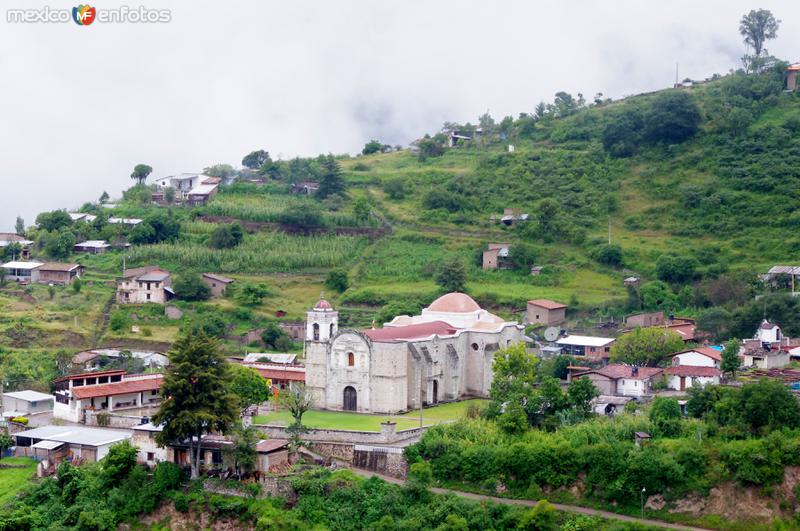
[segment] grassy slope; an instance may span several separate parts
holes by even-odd
[[[33,476],[36,470],[36,463],[33,459],[12,457],[0,460],[0,464],[5,465],[14,465],[15,468],[0,468],[0,507],[13,498],[19,491],[25,487]],[[15,467],[20,466],[20,468]]]

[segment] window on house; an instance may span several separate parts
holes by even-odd
[[[347,355],[347,360],[348,366],[354,366],[355,362],[355,357],[353,352],[349,352]]]
[[[540,317],[540,315],[538,314],[536,314],[535,319],[537,319],[537,321]]]
[[[151,395],[156,395],[158,394],[158,390],[151,390]]]
[[[590,347],[590,352],[594,353],[596,350],[596,348],[594,347]]]
[[[151,294],[148,293],[146,296],[147,301],[148,300],[151,300]]]
[[[153,461],[155,460],[154,453],[152,452],[147,452],[147,461]]]

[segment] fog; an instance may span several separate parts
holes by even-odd
[[[2,0],[0,11],[0,231],[12,229],[17,214],[31,224],[39,211],[73,207],[98,198],[105,189],[114,197],[132,183],[129,176],[135,163],[151,164],[154,177],[197,170],[215,163],[239,164],[244,153],[262,148],[281,158],[325,152],[356,154],[369,138],[400,145],[440,128],[444,121],[473,121],[487,109],[495,118],[531,111],[540,100],[551,101],[556,91],[582,92],[589,100],[597,91],[614,98],[671,86],[679,62],[680,77],[703,78],[738,67],[745,49],[737,29],[741,15],[753,8],[769,8],[783,21],[776,40],[768,43],[769,52],[788,61],[800,60],[800,6],[797,2],[691,1],[419,1],[185,1],[147,0],[140,3],[149,9],[171,9],[170,23],[141,24],[9,23],[6,17],[7,8],[68,7],[53,2]],[[99,8],[123,5],[108,1]]]

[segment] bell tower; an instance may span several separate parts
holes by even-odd
[[[320,298],[312,309],[307,312],[306,333],[306,341],[321,342],[328,342],[336,333],[338,329],[338,312],[334,310],[331,304],[325,299],[322,293]]]

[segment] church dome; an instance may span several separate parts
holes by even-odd
[[[315,305],[313,309],[316,310],[333,310],[333,308],[331,304],[325,299],[321,297]]]
[[[429,311],[447,313],[471,313],[481,310],[480,306],[469,296],[463,293],[453,292],[442,296],[435,300],[431,304],[427,309]]]

